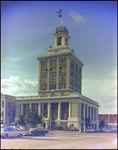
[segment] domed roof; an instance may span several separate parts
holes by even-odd
[[[68,34],[68,30],[67,29],[64,25],[60,25],[62,26],[58,26],[56,29],[56,32],[54,33],[65,32]]]

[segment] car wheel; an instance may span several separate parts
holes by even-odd
[[[19,134],[18,137],[20,138],[22,135],[23,134]]]
[[[8,136],[8,134],[6,134],[5,133],[4,138],[7,138]]]

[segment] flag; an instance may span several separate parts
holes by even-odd
[[[62,13],[62,9],[58,11],[57,10],[57,14],[58,14]]]
[[[59,18],[63,17],[61,16],[63,15],[59,15]]]

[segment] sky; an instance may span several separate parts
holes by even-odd
[[[38,63],[37,57],[40,55],[47,54],[47,50],[50,44],[54,47],[54,35],[56,27],[61,26],[61,20],[58,16],[56,12],[60,10],[63,6],[63,25],[68,29],[68,33],[70,37],[69,44],[69,48],[73,48],[76,55],[84,64],[82,71],[82,95],[87,97],[98,102],[100,106],[99,109],[99,113],[104,114],[113,114],[117,113],[117,1],[1,1],[1,93],[16,96],[29,96],[38,95]]]

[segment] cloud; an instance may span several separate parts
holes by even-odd
[[[38,86],[38,82],[34,80],[26,80],[28,79],[23,80],[21,79],[17,76],[12,76],[10,77],[8,78],[10,79],[2,79],[1,82],[1,91],[3,94],[7,94],[15,96],[24,96],[37,95],[38,93],[37,94]]]
[[[71,11],[69,14],[69,16],[73,18],[77,24],[80,24],[81,22],[84,23],[86,19],[79,13],[78,13]]]

